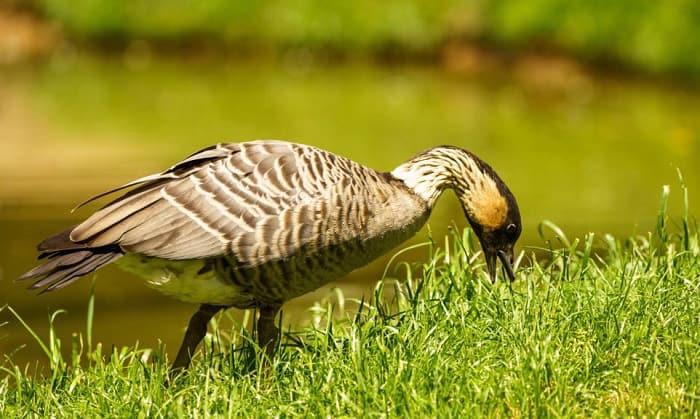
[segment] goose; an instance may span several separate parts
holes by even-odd
[[[147,285],[171,297],[200,305],[190,320],[181,345],[171,368],[175,370],[187,369],[213,315],[226,308],[255,309],[259,312],[256,326],[258,345],[271,355],[279,334],[274,318],[284,302],[314,290],[365,265],[413,236],[426,222],[440,194],[447,189],[453,189],[482,248],[490,278],[495,281],[499,259],[509,280],[514,280],[513,247],[522,231],[519,208],[511,191],[491,167],[469,151],[453,146],[439,146],[423,151],[390,172],[377,171],[340,156],[312,146],[275,140],[265,140],[236,143],[221,143],[200,150],[161,173],[146,176],[93,197],[75,208],[116,192],[124,193],[78,224],[42,241],[37,247],[42,263],[17,279],[35,281],[29,288],[55,291],[112,262],[145,279]]]

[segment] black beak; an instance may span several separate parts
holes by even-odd
[[[511,248],[506,250],[494,249],[484,249],[485,258],[486,258],[488,272],[492,282],[496,282],[497,264],[496,259],[499,258],[506,272],[507,277],[511,282],[515,280],[515,277],[512,266],[513,262],[513,250]]]
[[[512,247],[506,251],[499,250],[497,254],[506,272],[507,276],[512,283],[515,279],[513,268],[513,252]]]

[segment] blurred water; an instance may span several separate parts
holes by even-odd
[[[67,347],[72,332],[83,332],[90,280],[83,280],[62,291],[36,296],[11,280],[33,266],[36,242],[78,221],[99,205],[69,213],[75,203],[103,190],[166,167],[194,151],[215,142],[268,138],[286,139],[320,146],[381,170],[389,170],[422,149],[441,144],[454,144],[471,150],[491,164],[507,182],[519,200],[525,226],[521,245],[540,245],[536,227],[542,219],[552,220],[573,236],[590,231],[627,235],[646,232],[653,226],[661,184],[677,185],[675,167],[680,167],[691,190],[691,206],[700,180],[697,160],[700,142],[700,98],[696,92],[638,82],[580,79],[553,87],[526,79],[470,78],[432,69],[409,67],[374,67],[366,64],[318,65],[299,59],[259,62],[159,60],[134,61],[112,58],[72,57],[40,67],[5,69],[0,74],[0,278],[0,305],[9,303],[45,338],[48,313],[63,307],[69,311],[58,320],[58,330]],[[138,339],[141,347],[156,347],[160,339],[172,354],[176,349],[187,321],[195,307],[160,296],[133,277],[110,266],[98,272],[94,339],[109,345],[133,345]],[[8,354],[25,345],[13,355],[16,362],[44,362],[39,348],[5,310],[0,319],[10,323],[0,328],[0,352]],[[428,223],[434,237],[442,238],[448,225],[468,226],[453,196],[445,196]],[[389,259],[385,258],[351,275],[341,286],[349,296],[368,295]],[[326,288],[285,308],[285,321],[297,325],[306,321],[311,302],[329,294]],[[428,254],[418,251],[402,258],[422,259]],[[422,231],[415,240],[425,240],[428,232]]]

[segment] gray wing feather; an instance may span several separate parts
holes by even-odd
[[[116,190],[138,185],[136,189],[115,200],[80,224],[70,232],[70,240],[93,246],[117,244],[124,250],[167,259],[191,259],[233,254],[242,265],[255,265],[275,257],[285,257],[310,240],[317,229],[310,227],[321,222],[313,206],[315,200],[341,179],[348,176],[350,162],[312,147],[276,141],[260,141],[240,144],[223,144],[200,151],[162,173],[145,177]]]

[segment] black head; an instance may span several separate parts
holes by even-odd
[[[502,223],[496,227],[486,227],[474,221],[470,217],[470,222],[474,231],[479,239],[485,257],[490,278],[495,282],[497,270],[497,259],[500,260],[509,279],[512,281],[516,278],[513,271],[513,264],[514,246],[520,236],[522,229],[521,219],[518,207],[513,196],[507,190],[506,199],[508,208],[506,217]]]
[[[457,192],[467,217],[480,242],[485,256],[490,277],[495,282],[497,269],[497,258],[501,261],[508,277],[511,281],[515,278],[513,270],[513,260],[514,246],[522,231],[522,225],[519,209],[514,196],[505,184],[490,166],[473,155],[469,154],[474,164],[468,167],[462,176],[463,182],[457,177],[456,186]]]

